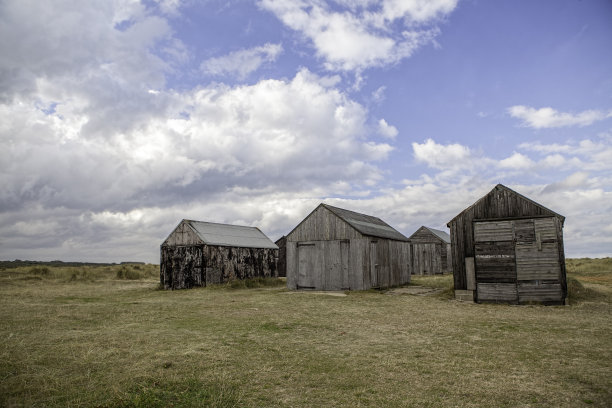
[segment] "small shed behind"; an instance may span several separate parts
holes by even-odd
[[[563,236],[564,217],[499,183],[491,191],[455,217],[447,224],[450,229],[455,293],[459,297],[472,298],[479,302],[525,303],[530,302],[538,302],[550,304],[562,304],[566,298],[567,292]]]
[[[161,245],[160,282],[166,289],[180,289],[225,282],[236,279],[246,279],[260,277],[277,277],[277,267],[278,247],[261,231],[255,227],[241,226],[189,220],[184,219],[179,224]]]
[[[422,225],[418,230],[409,237],[412,249],[412,274],[423,275],[429,275],[449,273],[450,263],[450,236],[447,232],[431,228]]]

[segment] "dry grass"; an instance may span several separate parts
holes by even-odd
[[[0,406],[92,406],[125,407],[174,406],[263,407],[360,406],[413,407],[552,407],[609,406],[612,399],[612,307],[608,296],[578,300],[570,307],[479,305],[458,302],[443,296],[391,296],[371,291],[351,292],[348,296],[286,295],[283,287],[233,288],[229,286],[179,291],[159,291],[156,279],[143,275],[140,280],[119,279],[114,268],[74,275],[70,272],[17,270],[0,271]],[[570,271],[571,259],[567,269],[578,282],[599,294],[612,288],[607,272]],[[445,287],[453,278],[445,276],[421,279]],[[593,276],[603,277],[604,283],[590,283]]]

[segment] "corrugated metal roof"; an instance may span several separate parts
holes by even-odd
[[[189,220],[186,220],[200,238],[205,244],[225,246],[255,248],[269,248],[278,249],[278,246],[271,241],[263,232],[256,227],[241,226]]]
[[[427,227],[423,227],[425,228],[441,239],[447,243],[450,243],[450,234],[444,231],[439,230]]]
[[[377,217],[371,216],[332,206],[325,204],[321,204],[326,208],[346,222],[358,231],[364,235],[402,241],[408,241],[408,238]]]

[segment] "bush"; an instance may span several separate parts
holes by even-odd
[[[40,267],[41,266],[38,266],[30,268],[29,273],[33,275],[38,275],[47,276],[49,275],[51,271],[48,267],[44,266]]]
[[[121,266],[117,271],[116,276],[119,279],[133,280],[137,280],[142,278],[141,274],[137,271],[136,271],[131,268],[125,266]]]

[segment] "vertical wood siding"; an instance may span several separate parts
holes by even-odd
[[[237,279],[248,279],[260,277],[278,277],[276,261],[278,254],[278,249],[262,248],[246,248],[202,245],[182,246],[175,246],[163,245],[161,249],[160,282],[167,289],[182,289],[221,283]]]
[[[319,207],[287,235],[286,252],[287,287],[291,289],[344,290],[361,290],[373,287],[386,287],[407,284],[410,280],[410,250],[408,242],[364,236],[340,218],[324,207]]]
[[[160,283],[167,289],[184,289],[206,285],[206,278],[202,266],[202,246],[167,246],[163,245],[161,249],[160,276]]]
[[[450,273],[450,245],[445,242],[425,227],[422,227],[409,237],[412,245],[412,274],[421,275],[428,275]]]
[[[163,245],[172,246],[186,246],[199,245],[203,244],[203,243],[186,221],[182,221],[179,225],[164,242]]]

